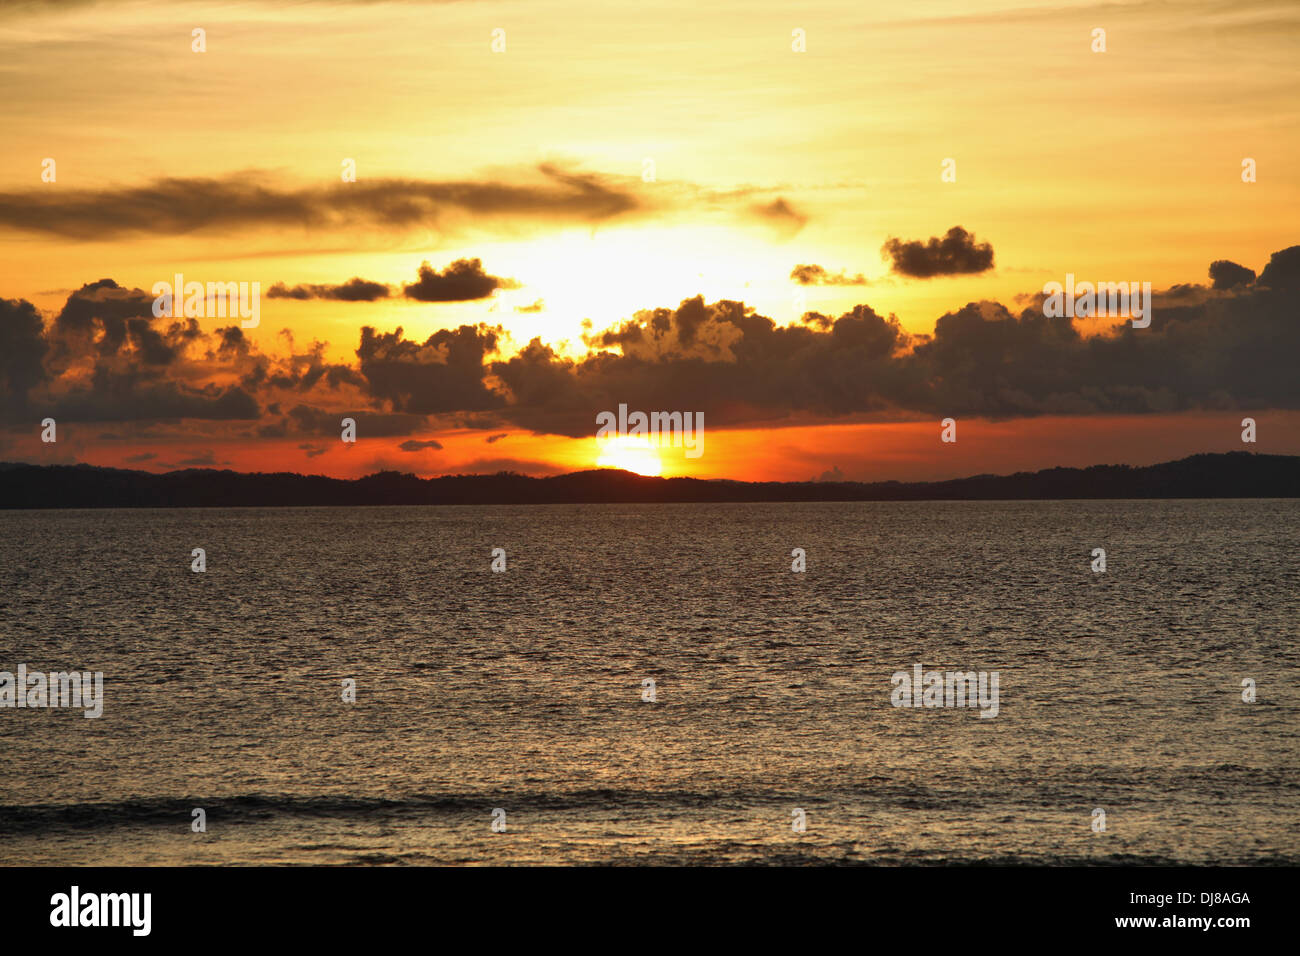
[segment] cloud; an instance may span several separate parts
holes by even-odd
[[[153,296],[138,289],[125,289],[110,279],[100,279],[72,292],[48,328],[29,303],[0,300],[0,345],[5,345],[0,367],[6,399],[3,415],[9,420],[39,412],[61,421],[105,422],[157,419],[253,420],[261,415],[259,404],[242,385],[198,380],[196,351],[205,338],[194,319],[159,319],[152,315]]]
[[[808,223],[808,216],[797,210],[783,197],[778,197],[770,202],[757,204],[750,207],[749,214],[773,227],[781,236],[788,238],[798,233]]]
[[[48,381],[50,374],[45,365],[45,359],[50,347],[44,334],[43,321],[33,304],[24,300],[0,299],[0,421],[20,421],[31,417],[28,396],[32,389]]]
[[[1001,419],[1042,415],[1139,414],[1198,409],[1300,408],[1300,381],[1293,368],[1300,341],[1293,303],[1300,280],[1300,246],[1276,252],[1256,282],[1219,289],[1187,283],[1156,291],[1151,327],[1142,330],[1120,321],[1101,334],[1084,334],[1085,323],[1043,315],[1041,297],[1025,297],[1016,312],[997,302],[971,302],[938,318],[931,334],[911,333],[864,303],[833,317],[814,313],[783,326],[739,301],[688,298],[674,308],[645,309],[608,329],[583,331],[584,355],[569,355],[535,337],[514,354],[500,352],[503,329],[482,324],[439,330],[420,340],[363,326],[354,364],[327,361],[325,343],[297,346],[285,332],[286,354],[266,355],[235,326],[203,334],[186,321],[163,321],[146,314],[150,297],[106,279],[83,285],[51,320],[24,301],[0,300],[0,374],[8,420],[25,428],[49,414],[62,421],[209,421],[184,425],[184,434],[338,439],[344,416],[356,419],[358,438],[390,437],[428,448],[419,437],[447,428],[481,429],[489,445],[515,429],[580,438],[594,434],[596,414],[626,403],[631,409],[702,412],[711,428],[744,428],[794,422],[969,417]]]
[[[1217,290],[1231,289],[1254,282],[1256,275],[1255,271],[1228,260],[1216,260],[1209,266],[1209,275],[1212,280],[1212,287]]]
[[[487,298],[500,288],[518,288],[518,282],[489,275],[483,271],[481,261],[476,258],[456,260],[440,272],[433,269],[426,260],[418,270],[419,280],[415,283],[404,286],[404,294],[407,298],[425,302],[471,301]]]
[[[540,221],[564,224],[601,222],[644,209],[642,202],[630,189],[630,181],[543,164],[531,171],[520,171],[517,181],[485,180],[427,180],[386,178],[300,187],[287,186],[264,172],[252,171],[211,178],[161,178],[145,185],[83,189],[59,187],[0,193],[0,227],[82,240],[101,240],[133,235],[172,236],[218,230],[223,232],[270,227],[321,230],[329,228],[368,229],[389,232],[423,228],[444,232],[467,223],[483,226],[489,221]]]
[[[933,237],[926,241],[904,241],[897,238],[889,238],[882,248],[882,256],[892,260],[892,270],[898,274],[920,278],[929,278],[937,276],[978,273],[992,269],[994,262],[994,248],[988,243],[976,243],[974,235],[959,226],[953,226],[943,238]]]
[[[563,357],[536,338],[514,357],[492,362],[492,374],[509,391],[510,401],[499,417],[530,430],[574,436],[593,434],[596,413],[626,404],[635,409],[700,411],[712,427],[753,427],[776,421],[869,416],[881,420],[947,415],[1010,418],[1042,415],[1141,414],[1195,409],[1300,408],[1300,381],[1288,363],[1300,350],[1300,323],[1295,322],[1290,283],[1300,283],[1300,246],[1274,255],[1269,276],[1280,288],[1262,287],[1262,281],[1228,294],[1186,284],[1157,294],[1152,327],[1139,330],[1122,321],[1102,335],[1085,335],[1072,320],[1046,318],[1038,301],[1015,314],[997,302],[974,302],[938,318],[932,335],[912,335],[863,304],[833,319],[815,315],[796,325],[780,326],[740,302],[687,299],[677,308],[645,311],[619,326],[583,337],[592,352],[581,358]]]
[[[508,433],[499,433],[485,437],[485,443],[492,444],[504,438],[508,437]]]
[[[806,265],[796,265],[789,277],[801,285],[808,286],[814,285],[829,286],[864,286],[868,284],[868,280],[861,274],[849,277],[844,270],[834,275],[820,265],[810,264]]]
[[[1300,288],[1300,246],[1293,246],[1272,254],[1270,261],[1260,274],[1258,281],[1261,285],[1279,290]]]
[[[424,428],[427,422],[424,415],[392,414],[363,409],[334,410],[299,404],[289,411],[288,419],[300,433],[340,437],[342,433],[342,419],[351,418],[355,421],[357,438],[394,437],[408,435],[413,431]]]
[[[505,403],[502,396],[488,387],[485,381],[485,358],[496,350],[501,328],[463,325],[454,330],[443,329],[433,333],[422,343],[406,340],[400,327],[394,333],[378,333],[369,326],[362,328],[361,342],[357,350],[361,373],[371,396],[386,403],[393,411],[424,415],[460,411],[485,411],[502,407]]]
[[[181,460],[178,464],[183,466],[194,467],[212,467],[218,464],[213,452],[209,450],[195,455],[187,459]]]
[[[443,445],[439,442],[435,440],[429,440],[421,441],[412,439],[402,443],[397,447],[404,452],[414,452],[428,449],[443,450]]]
[[[291,288],[282,282],[274,284],[268,291],[268,298],[281,298],[301,300],[322,299],[353,302],[360,301],[368,302],[386,298],[392,293],[390,287],[384,284],[355,277],[342,284],[336,285],[300,284]]]
[[[845,475],[838,466],[833,466],[830,470],[823,472],[819,477],[812,479],[815,482],[843,482],[848,480]]]
[[[254,353],[252,344],[239,327],[227,327],[216,330],[220,345],[208,354],[212,360],[229,362],[233,370],[241,372],[240,385],[252,391],[273,390],[303,393],[319,388],[335,392],[351,386],[357,389],[365,388],[365,379],[355,367],[329,362],[324,357],[325,343],[315,342],[303,353],[294,352],[292,336],[287,337],[290,349],[289,355],[274,360],[268,356]],[[286,337],[287,330],[280,334]]]
[[[515,311],[519,313],[539,313],[543,311],[545,307],[544,300],[539,299],[529,305],[519,306],[515,306]]]
[[[682,302],[679,308],[645,311],[619,327],[584,338],[594,352],[581,359],[564,358],[535,338],[516,356],[491,364],[494,377],[506,386],[513,400],[500,415],[530,430],[577,436],[592,434],[596,413],[626,402],[630,408],[698,411],[717,426],[773,420],[800,410],[830,416],[886,406],[872,391],[881,379],[898,376],[891,366],[894,355],[911,341],[892,316],[886,320],[864,305],[840,317],[827,333],[798,325],[782,327],[739,302],[723,300],[709,305],[700,296]]]

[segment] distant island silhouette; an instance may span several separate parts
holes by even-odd
[[[1002,476],[984,475],[934,482],[753,482],[719,479],[645,477],[621,470],[591,470],[540,478],[505,472],[488,475],[456,475],[425,479],[389,470],[354,480],[286,473],[240,473],[228,470],[190,469],[160,474],[86,465],[40,465],[0,462],[0,509],[146,507],[242,507],[489,504],[873,501],[1300,497],[1300,457],[1235,452],[1197,455],[1151,466],[1101,465],[1084,468],[1057,468]]]

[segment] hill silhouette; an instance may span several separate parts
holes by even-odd
[[[410,474],[387,471],[353,480],[285,473],[240,473],[227,470],[191,469],[161,474],[84,465],[39,465],[0,462],[0,509],[142,507],[308,506],[476,504],[867,501],[1300,497],[1300,457],[1235,453],[1203,454],[1151,466],[1101,465],[1084,468],[1058,468],[1001,476],[985,475],[935,482],[757,482],[649,477],[618,470],[592,470],[539,478],[504,472],[491,475],[460,475],[423,479]]]

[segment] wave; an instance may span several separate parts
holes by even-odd
[[[761,805],[790,805],[796,795],[731,791],[671,791],[594,789],[559,793],[513,791],[449,794],[416,794],[393,798],[337,795],[291,795],[253,794],[218,797],[146,798],[96,803],[0,805],[0,835],[31,833],[68,829],[93,830],[140,826],[189,824],[193,808],[202,808],[210,822],[247,823],[271,821],[283,817],[317,818],[488,813],[497,806],[532,811],[605,810],[616,808],[740,808]]]

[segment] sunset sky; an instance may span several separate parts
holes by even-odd
[[[612,464],[671,475],[752,479],[923,479],[1097,463],[1144,464],[1211,450],[1300,454],[1300,168],[1300,7],[1292,2],[1080,3],[878,2],[613,4],[606,2],[0,2],[0,460],[108,465],[159,471],[195,466],[356,476],[387,468],[427,475],[510,470],[542,475]],[[597,447],[595,415],[619,407],[704,413],[704,455]],[[1041,288],[1072,273],[1077,280],[1152,283],[1153,323],[1043,317]],[[238,317],[154,318],[152,288],[179,273],[188,281],[260,283],[260,325],[241,330]],[[1258,444],[1242,445],[1241,419],[1258,420]],[[958,442],[940,443],[942,418],[958,420]],[[356,418],[357,442],[340,440],[342,417]],[[44,418],[57,420],[58,442],[40,441]]]

